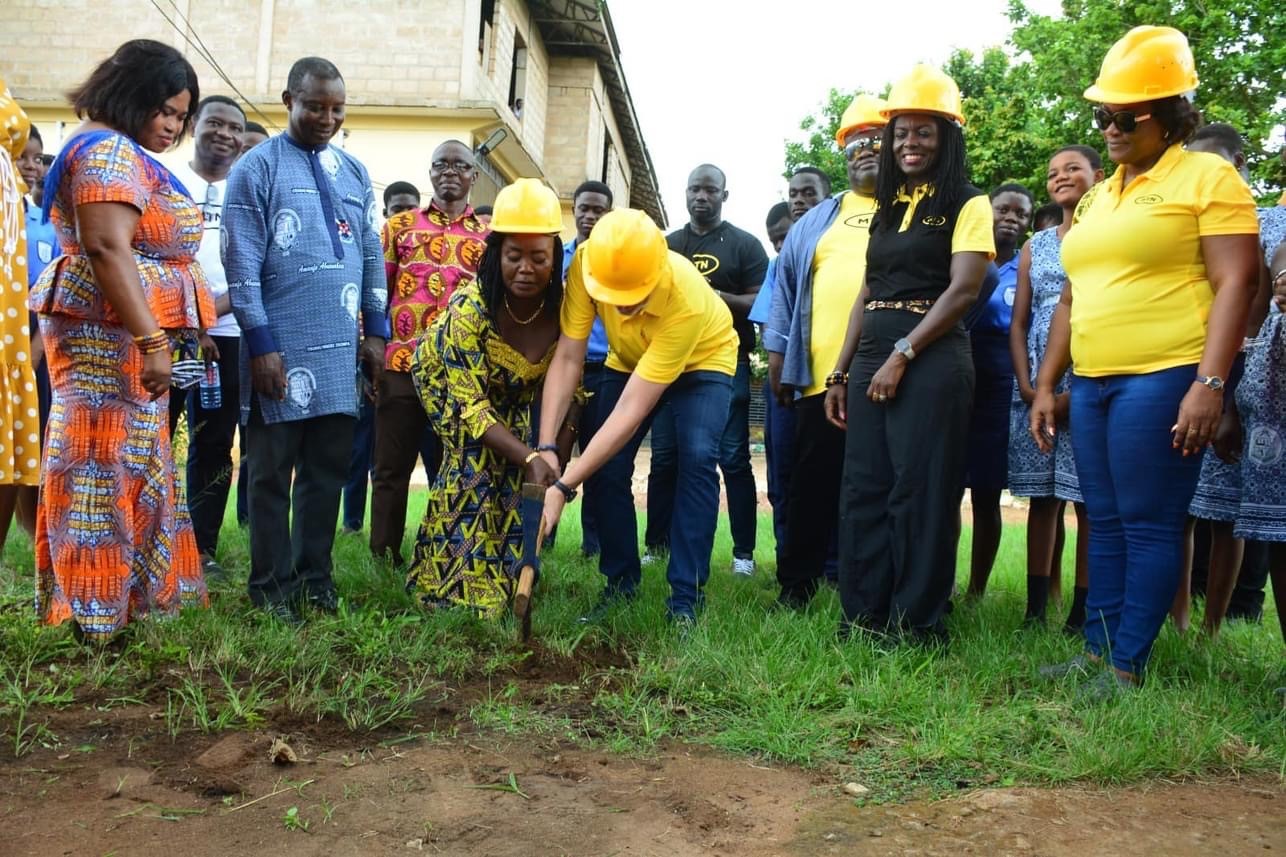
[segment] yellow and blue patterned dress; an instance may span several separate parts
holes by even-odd
[[[535,365],[501,338],[483,303],[476,283],[458,290],[421,341],[413,357],[411,371],[422,404],[443,445],[443,463],[430,489],[430,499],[418,535],[406,588],[428,606],[448,604],[471,607],[487,617],[502,613],[511,595],[513,583],[506,572],[521,555],[522,533],[520,506],[523,470],[484,445],[481,436],[494,425],[503,424],[517,437],[534,444],[537,405],[543,381],[553,355],[553,344]]]

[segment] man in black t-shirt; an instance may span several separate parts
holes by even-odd
[[[720,465],[726,487],[733,546],[733,572],[745,576],[753,575],[757,509],[757,494],[749,453],[750,351],[754,348],[755,334],[748,315],[766,274],[769,259],[758,238],[722,220],[722,206],[728,197],[725,174],[718,167],[704,163],[689,174],[686,196],[689,223],[666,236],[669,248],[691,260],[730,309],[741,342],[730,410],[720,446]],[[674,499],[677,466],[674,417],[667,408],[656,413],[651,432],[651,461],[647,501],[646,557],[667,550]]]

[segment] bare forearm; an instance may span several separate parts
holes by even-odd
[[[509,428],[500,423],[495,423],[483,433],[481,440],[483,444],[512,464],[520,467],[526,465],[526,459],[532,452],[531,448],[515,436]]]
[[[539,430],[539,445],[554,444],[565,421],[575,390],[583,369],[583,356],[579,359],[573,354],[566,351],[561,342],[545,378],[541,404],[541,414]]]
[[[1254,287],[1239,284],[1223,287],[1216,293],[1208,321],[1206,342],[1198,369],[1199,375],[1215,375],[1226,379],[1244,338],[1250,307],[1254,294]]]

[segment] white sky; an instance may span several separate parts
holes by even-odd
[[[750,0],[608,0],[627,80],[660,184],[671,230],[688,221],[683,194],[688,172],[702,161],[719,165],[728,175],[729,198],[724,208],[724,218],[766,241],[763,224],[769,206],[785,197],[784,146],[786,139],[803,139],[799,121],[820,108],[830,88],[879,90],[918,62],[942,63],[956,46],[975,51],[1004,42],[1009,31],[1005,0],[923,0],[915,3],[844,0],[801,0],[773,3]],[[1058,0],[1028,0],[1028,7],[1045,14],[1058,14]]]

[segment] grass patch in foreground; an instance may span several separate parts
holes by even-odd
[[[389,570],[369,559],[364,537],[337,537],[335,557],[344,610],[295,631],[255,614],[243,593],[248,537],[231,522],[225,527],[219,557],[235,581],[217,591],[213,609],[132,625],[121,644],[101,650],[79,648],[64,629],[40,629],[31,614],[31,554],[19,533],[12,536],[0,589],[0,754],[22,756],[41,746],[63,746],[51,725],[51,710],[90,703],[101,708],[144,703],[159,710],[171,735],[255,727],[268,722],[328,720],[390,740],[425,729],[432,712],[466,685],[483,691],[457,708],[475,728],[553,736],[628,753],[650,753],[662,740],[692,741],[759,758],[833,769],[872,788],[872,800],[995,783],[1127,783],[1149,778],[1261,773],[1281,777],[1286,766],[1286,715],[1273,688],[1283,683],[1281,642],[1271,611],[1262,625],[1232,624],[1216,642],[1163,630],[1146,688],[1121,701],[1093,708],[1076,704],[1072,685],[1043,684],[1034,677],[1036,665],[1074,655],[1080,645],[1057,631],[1062,612],[1052,608],[1049,632],[1018,631],[1024,604],[1023,528],[1008,526],[988,595],[981,603],[958,606],[950,621],[954,642],[947,653],[836,642],[837,598],[824,590],[805,615],[775,610],[770,520],[760,517],[760,569],[753,580],[733,579],[726,519],[717,539],[706,612],[690,637],[681,642],[663,620],[664,570],[646,569],[641,597],[592,628],[575,622],[602,586],[595,563],[579,555],[578,506],[573,506],[547,559],[534,626],[545,660],[567,658],[552,671],[526,673],[531,654],[513,644],[513,629],[456,613],[422,614]],[[423,493],[412,499],[412,516],[423,512]]]

